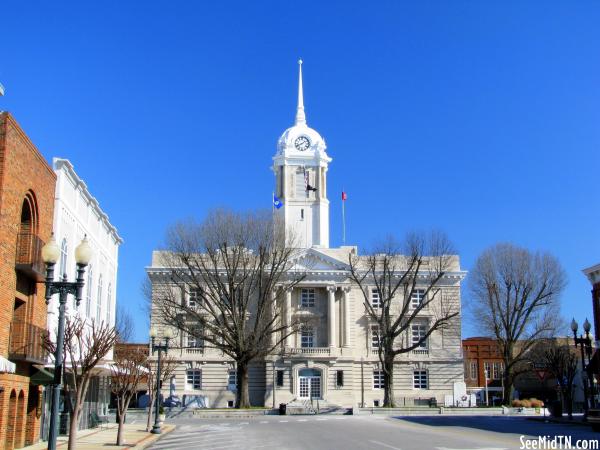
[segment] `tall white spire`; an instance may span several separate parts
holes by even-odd
[[[298,60],[299,70],[298,100],[297,111],[296,115],[295,126],[300,124],[305,125],[306,123],[306,118],[304,109],[303,98],[302,70],[302,59]]]

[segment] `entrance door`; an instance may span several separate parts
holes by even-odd
[[[321,399],[321,374],[319,370],[313,369],[304,369],[299,372],[299,398],[306,399]]]

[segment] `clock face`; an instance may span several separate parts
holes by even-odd
[[[305,136],[299,136],[294,142],[294,144],[297,150],[301,151],[305,151],[306,150],[310,147],[310,143],[309,139]]]

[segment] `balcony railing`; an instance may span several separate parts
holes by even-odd
[[[44,364],[47,362],[48,353],[44,348],[42,344],[46,330],[40,327],[28,322],[17,320],[13,320],[10,327],[9,344],[9,359],[15,361],[24,361],[33,363]]]
[[[185,354],[204,354],[204,347],[189,347],[183,349]]]
[[[307,354],[314,355],[331,355],[331,347],[300,347],[298,348],[289,348],[291,354],[296,354],[303,355]]]
[[[31,233],[19,233],[17,239],[15,265],[16,269],[24,272],[34,277],[39,281],[43,281],[45,274],[45,265],[41,256],[41,250],[45,243],[36,235]]]
[[[429,350],[427,349],[416,349],[411,352],[415,355],[421,355],[428,356],[429,354]]]

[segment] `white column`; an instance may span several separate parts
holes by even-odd
[[[336,342],[335,335],[336,337],[335,328],[335,295],[336,287],[331,285],[328,289],[328,320],[329,342],[329,347],[336,347]]]
[[[292,314],[291,305],[292,291],[288,289],[285,293],[285,313],[286,333],[290,333],[291,320]],[[288,335],[285,340],[285,346],[291,347],[292,336]]]
[[[349,307],[349,297],[350,287],[343,287],[343,317],[344,321],[343,326],[343,347],[350,347],[350,330]]]

